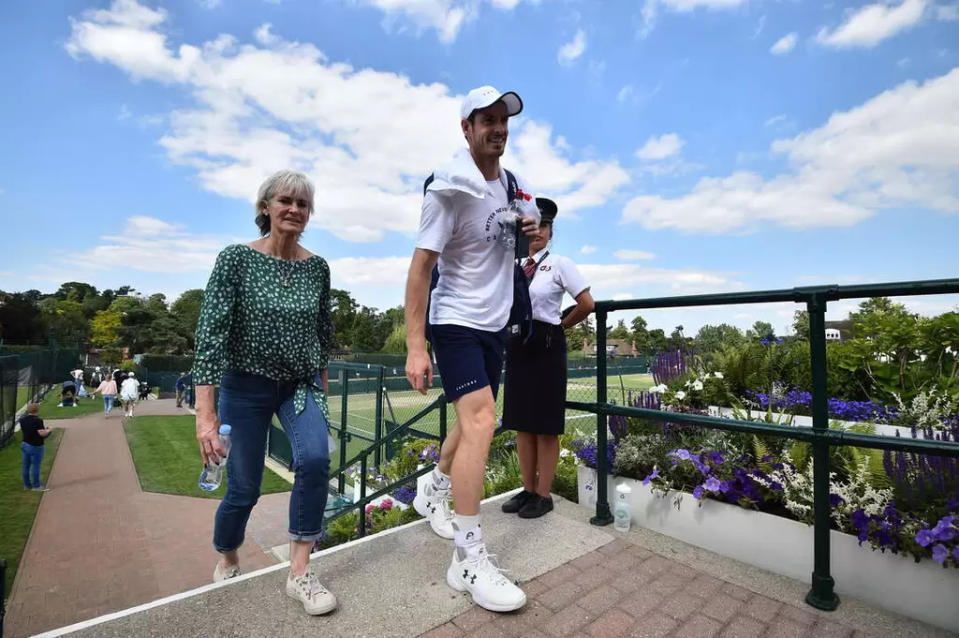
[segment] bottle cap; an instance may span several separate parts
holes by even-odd
[[[231,432],[232,428],[230,425],[226,424],[222,424],[219,429],[219,434],[224,435],[229,435]]]

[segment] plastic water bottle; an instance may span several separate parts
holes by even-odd
[[[616,500],[614,508],[614,529],[623,532],[629,531],[631,518],[630,507],[630,502],[631,488],[626,483],[620,483],[616,488]]]
[[[216,462],[209,462],[203,466],[198,483],[200,489],[206,491],[212,491],[219,488],[222,480],[223,472],[226,466],[226,460],[229,454],[231,445],[231,425],[222,424],[219,429],[219,439],[225,455]]]

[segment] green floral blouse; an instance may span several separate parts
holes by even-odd
[[[246,245],[236,244],[227,247],[219,254],[205,291],[196,334],[196,354],[192,373],[195,385],[217,385],[224,372],[239,372],[260,375],[279,381],[297,381],[293,404],[298,414],[305,408],[307,396],[311,393],[328,422],[329,418],[325,394],[315,381],[315,375],[327,368],[333,333],[330,304],[330,276],[327,261],[317,256],[298,261],[288,261],[268,256]]]

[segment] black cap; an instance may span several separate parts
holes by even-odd
[[[548,198],[541,197],[537,197],[535,201],[540,212],[541,216],[541,224],[552,224],[558,211],[556,203]]]

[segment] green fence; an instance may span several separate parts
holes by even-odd
[[[959,293],[959,279],[938,280],[849,286],[822,286],[766,291],[618,301],[601,301],[596,303],[597,351],[604,352],[609,312],[627,310],[783,302],[803,303],[809,316],[810,352],[812,367],[812,429],[672,412],[668,413],[670,421],[715,429],[789,438],[808,442],[812,445],[814,510],[814,567],[806,602],[817,609],[834,610],[840,602],[834,591],[835,582],[830,573],[830,506],[829,499],[830,477],[829,446],[852,446],[959,458],[959,443],[919,439],[908,439],[830,430],[827,410],[825,312],[830,301],[876,297]],[[568,402],[567,406],[596,414],[597,450],[607,449],[607,420],[610,415],[662,418],[662,411],[616,405],[608,400],[606,379],[608,372],[605,356],[596,359],[597,396],[594,402]],[[590,521],[597,525],[607,525],[614,521],[609,508],[607,486],[608,463],[605,453],[597,455],[597,498],[595,515]]]
[[[5,446],[13,437],[17,412],[29,402],[39,400],[44,388],[70,379],[70,371],[79,364],[79,352],[75,349],[49,349],[47,350],[35,350],[0,356],[0,447]]]

